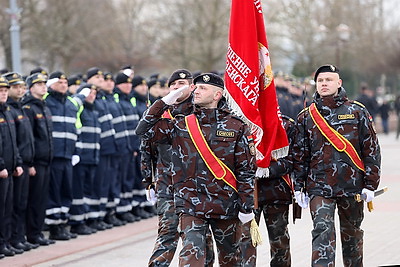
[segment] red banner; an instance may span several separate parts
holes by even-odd
[[[267,40],[262,9],[260,0],[232,0],[229,37],[229,43],[227,55],[227,63],[225,73],[226,96],[230,105],[235,113],[245,120],[250,125],[252,133],[255,139],[257,162],[259,168],[257,176],[262,175],[262,169],[266,170],[269,165],[271,158],[279,158],[287,155],[288,149],[288,140],[283,126],[279,107],[278,105],[270,60]]]

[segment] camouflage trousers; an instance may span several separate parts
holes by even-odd
[[[288,229],[289,205],[279,204],[260,204],[258,209],[255,210],[255,218],[257,223],[260,223],[261,214],[263,214],[268,233],[270,248],[270,254],[271,258],[270,262],[270,266],[277,267],[286,267],[291,266],[290,239]],[[256,266],[256,248],[253,247],[250,234],[250,223],[242,225],[242,236],[240,244],[240,251],[242,259],[242,266]]]
[[[157,203],[157,213],[159,218],[158,229],[158,233],[153,251],[151,256],[149,262],[148,266],[170,266],[171,262],[173,258],[178,245],[179,235],[178,227],[179,225],[179,218],[175,211],[174,204],[173,200],[166,198],[158,198]],[[206,236],[206,254],[205,267],[213,266],[214,262],[214,255],[212,237],[211,233],[208,229]]]
[[[364,217],[363,208],[363,202],[357,202],[351,197],[343,197],[332,199],[328,199],[318,196],[312,196],[310,203],[310,211],[313,222],[312,239],[312,266],[335,266],[336,235],[335,230],[334,217],[336,206],[338,211],[340,226],[340,234],[342,245],[342,254],[344,266],[349,266],[356,267],[363,266],[363,231],[360,227]]]
[[[183,247],[179,256],[179,266],[190,267],[201,267],[205,266],[206,256],[206,233],[211,228],[218,253],[218,258],[219,266],[227,266],[231,267],[240,265],[238,250],[238,243],[240,236],[239,219],[205,219],[196,217],[186,214],[180,214],[180,234],[182,239]]]

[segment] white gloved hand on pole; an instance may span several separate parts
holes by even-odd
[[[247,214],[245,213],[239,212],[238,217],[240,221],[244,224],[245,224],[253,219],[255,216],[253,212]]]
[[[154,189],[152,188],[148,189],[146,189],[146,197],[147,201],[148,201],[153,205],[155,205],[157,201],[157,197]]]
[[[370,202],[374,199],[375,195],[374,191],[364,188],[362,190],[362,194],[366,196],[365,202],[366,200],[366,202]]]
[[[305,209],[307,208],[310,200],[307,193],[306,193],[299,191],[295,191],[294,193],[295,199],[299,206]]]
[[[170,105],[174,104],[176,102],[178,98],[182,96],[184,91],[188,89],[189,87],[190,86],[186,85],[174,90],[170,91],[170,93],[160,99],[165,103],[165,104]]]

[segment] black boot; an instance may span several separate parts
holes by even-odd
[[[49,229],[50,233],[49,238],[53,240],[70,240],[71,238],[64,230],[62,226],[60,225],[49,225]]]

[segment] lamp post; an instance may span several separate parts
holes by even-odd
[[[11,0],[9,1],[10,5],[10,8],[6,10],[10,14],[11,20],[10,32],[11,40],[12,65],[13,71],[20,73],[21,73],[21,65],[20,44],[20,33],[19,18],[21,10],[21,9],[18,8],[16,0]]]
[[[340,67],[341,61],[341,50],[343,43],[347,42],[349,40],[350,36],[350,28],[348,25],[344,24],[339,24],[336,28],[337,35],[336,52],[336,65]]]

